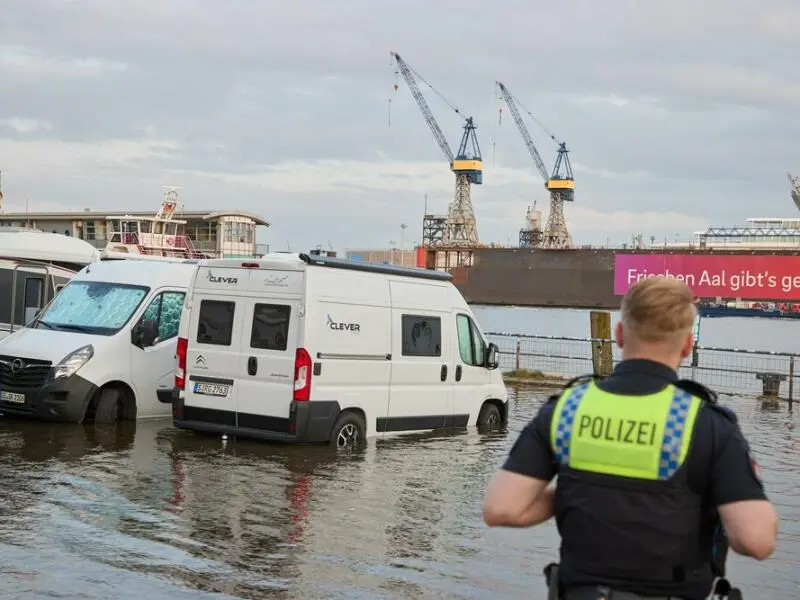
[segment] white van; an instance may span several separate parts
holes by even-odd
[[[176,344],[180,315],[188,286],[197,267],[197,261],[155,261],[126,260],[99,262],[84,267],[27,326],[0,340],[0,413],[60,421],[81,422],[85,419],[108,423],[120,418],[168,417],[171,413]]]
[[[182,317],[178,343],[173,420],[178,428],[274,440],[306,442],[360,443],[368,436],[503,422],[507,414],[507,394],[498,365],[497,346],[488,344],[468,306],[447,273],[300,254],[275,253],[251,262],[228,259],[201,261],[191,285]]]

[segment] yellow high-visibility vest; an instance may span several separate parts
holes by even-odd
[[[670,479],[685,461],[696,419],[702,400],[671,384],[656,394],[632,396],[619,395],[603,391],[593,381],[564,390],[554,409],[550,434],[552,447],[559,464],[576,470],[653,481]]]

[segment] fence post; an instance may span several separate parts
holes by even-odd
[[[518,337],[516,341],[515,360],[515,369],[518,373],[520,369],[521,342]]]
[[[611,316],[610,312],[590,311],[590,335],[593,340],[601,340],[599,341],[592,341],[592,357],[593,373],[598,376],[609,376],[613,368],[613,364],[611,340]]]
[[[788,395],[788,403],[789,411],[792,411],[793,403],[794,371],[795,373],[795,356],[790,356],[789,372]]]

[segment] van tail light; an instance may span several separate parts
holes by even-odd
[[[176,356],[177,362],[175,376],[175,387],[179,389],[185,389],[186,366],[188,346],[188,339],[184,338],[178,338],[177,343]]]
[[[310,396],[312,369],[312,360],[307,350],[303,348],[297,348],[296,353],[294,372],[294,386],[293,401],[310,401]]]

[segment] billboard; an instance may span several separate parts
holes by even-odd
[[[703,298],[739,298],[753,300],[800,301],[800,256],[710,255],[668,254],[616,254],[614,268],[614,295],[622,295],[635,283],[641,279],[654,276],[671,277],[684,281],[697,296]]]

